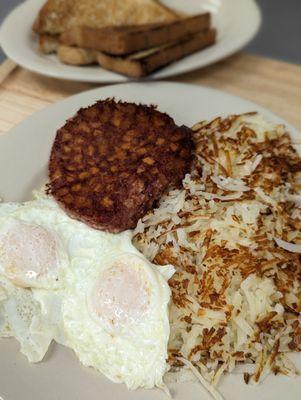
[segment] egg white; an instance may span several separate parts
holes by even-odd
[[[69,270],[69,281],[72,274],[69,269],[72,263],[76,262],[84,267],[90,256],[100,258],[109,251],[110,245],[114,245],[114,239],[106,240],[107,234],[92,229],[80,222],[70,218],[57,204],[53,199],[46,197],[41,197],[36,200],[23,203],[0,203],[0,337],[14,337],[19,341],[22,353],[32,362],[40,361],[44,356],[50,344],[53,339],[62,344],[68,345],[61,315],[62,302],[66,292],[65,271]],[[7,272],[5,265],[9,260],[4,257],[3,242],[6,238],[7,232],[15,224],[24,224],[28,226],[41,227],[55,240],[57,264],[53,270],[48,270],[44,276],[23,277],[17,274],[17,279]],[[29,237],[22,238],[25,247]]]
[[[170,297],[170,291],[167,281],[175,270],[170,266],[165,269],[165,277],[136,250],[131,243],[131,236],[126,232],[120,236],[120,245],[119,250],[107,255],[99,262],[95,263],[91,258],[91,264],[80,265],[75,261],[72,265],[72,280],[68,286],[68,292],[63,305],[63,316],[64,324],[70,346],[74,349],[81,362],[85,365],[97,369],[113,381],[119,383],[125,383],[129,389],[135,389],[139,387],[151,388],[155,386],[163,387],[163,376],[167,369],[167,345],[169,336],[168,305]],[[109,325],[100,319],[96,318],[91,311],[90,300],[90,293],[99,276],[105,271],[110,269],[116,260],[128,266],[135,269],[145,284],[149,293],[149,308],[139,321],[131,321],[122,325]]]
[[[5,338],[14,337],[20,344],[20,351],[27,357],[30,362],[37,362],[42,360],[46,353],[49,347],[54,335],[55,326],[49,321],[45,321],[42,316],[39,302],[35,299],[31,290],[16,287],[6,278],[0,275],[0,337]]]
[[[128,231],[115,235],[93,229],[67,215],[52,198],[38,195],[36,200],[20,204],[10,203],[0,203],[0,337],[14,337],[19,341],[22,351],[31,362],[41,361],[52,340],[72,348],[84,365],[97,369],[114,382],[125,383],[130,390],[140,387],[151,388],[155,386],[163,387],[163,376],[167,369],[167,345],[169,337],[168,304],[170,297],[170,290],[167,283],[174,271],[173,266],[157,267],[146,260],[131,243],[132,232]],[[127,268],[132,268],[148,297],[146,311],[137,311],[138,320],[126,320],[116,324],[94,313],[91,307],[91,294],[95,284],[117,261]],[[40,274],[13,279],[5,265],[7,261],[1,252],[1,238],[6,238],[7,232],[16,222],[30,226],[42,227],[50,238],[54,238],[56,250],[56,261],[54,266]],[[135,296],[131,296],[131,307],[135,307]],[[117,269],[117,279],[113,283],[120,282]]]
[[[23,203],[19,204],[15,203],[4,203],[0,204],[0,273],[12,281],[16,286],[28,288],[34,288],[57,289],[63,287],[64,273],[69,264],[69,260],[67,252],[61,236],[59,222],[61,219],[61,213],[56,205],[51,201],[42,200]],[[48,261],[47,256],[49,251],[49,265],[43,264],[43,261]],[[35,267],[42,270],[36,272]]]

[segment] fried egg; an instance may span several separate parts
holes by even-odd
[[[57,225],[60,213],[56,208],[50,207],[51,203],[42,201],[35,201],[21,204],[7,203],[0,204],[0,273],[5,276],[14,284],[19,287],[30,288],[34,288],[57,289],[63,286],[63,277],[64,271],[67,267],[69,262],[67,253],[60,236]]]
[[[68,252],[56,226],[56,222],[60,219],[61,212],[54,202],[45,200],[28,202],[20,204],[16,203],[0,203],[0,337],[14,337],[20,344],[20,349],[30,362],[37,362],[43,359],[53,339],[62,344],[66,344],[61,315],[61,308],[64,284],[64,274],[69,265],[69,259]]]
[[[155,386],[163,387],[162,378],[167,369],[167,344],[169,336],[168,305],[170,297],[170,290],[167,282],[175,270],[171,266],[157,267],[146,260],[131,243],[132,232],[128,231],[115,235],[94,229],[68,216],[51,197],[45,197],[21,204],[5,203],[0,204],[0,337],[14,337],[19,341],[22,353],[26,355],[29,361],[35,362],[42,359],[52,340],[72,348],[84,365],[95,368],[115,382],[125,383],[131,390],[140,387],[151,388]]]
[[[83,364],[97,369],[114,382],[125,383],[129,389],[135,389],[139,387],[151,388],[155,386],[164,387],[162,378],[167,369],[167,344],[169,336],[168,305],[170,297],[170,292],[167,281],[174,272],[173,267],[167,266],[160,272],[139,253],[134,249],[130,239],[124,236],[121,245],[119,254],[112,253],[103,258],[101,263],[82,266],[75,262],[72,266],[73,277],[74,281],[68,287],[68,294],[65,299],[63,307],[63,316],[64,324],[68,337],[68,341]]]
[[[0,275],[0,338],[15,337],[20,344],[20,350],[27,357],[30,362],[36,362],[41,361],[46,353],[53,338],[54,332],[53,330],[54,326],[44,321],[41,312],[41,308],[39,302],[35,300],[31,291],[27,289],[19,288],[13,285],[10,280]]]
[[[55,201],[46,197],[23,203],[0,203],[0,288],[2,295],[0,310],[0,337],[14,337],[19,341],[22,353],[32,362],[40,361],[44,356],[53,338],[60,344],[68,345],[61,315],[62,302],[65,295],[66,284],[65,275],[71,264],[75,259],[80,264],[84,264],[90,256],[100,259],[107,251],[111,251],[117,241],[104,233],[96,231],[79,222],[68,217]]]

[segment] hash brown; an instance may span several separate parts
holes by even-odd
[[[116,232],[134,228],[141,217],[149,210],[153,208],[166,190],[180,185],[186,173],[190,171],[193,146],[190,129],[184,126],[178,127],[171,117],[158,111],[152,106],[137,105],[132,103],[115,102],[113,98],[95,103],[91,107],[83,108],[58,131],[52,148],[49,165],[49,191],[71,216],[80,220],[95,228]]]

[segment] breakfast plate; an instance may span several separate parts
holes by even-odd
[[[211,47],[189,56],[151,75],[147,79],[160,79],[188,72],[214,63],[234,53],[242,48],[252,39],[259,29],[261,18],[260,12],[255,0],[208,0],[188,0],[184,2],[179,0],[164,0],[163,3],[187,14],[195,14],[210,10],[213,16],[213,25],[218,29],[218,36],[217,43]],[[0,31],[0,43],[7,56],[23,67],[37,73],[61,79],[90,82],[119,82],[129,80],[127,78],[115,73],[102,69],[97,66],[78,67],[65,65],[59,62],[56,56],[52,55],[47,56],[37,53],[37,39],[31,29],[33,22],[44,0],[27,0],[13,11],[5,20]]]
[[[159,110],[169,113],[178,124],[192,125],[200,120],[208,120],[220,115],[237,114],[252,111],[258,111],[269,120],[275,123],[285,124],[292,136],[293,142],[300,142],[300,134],[295,128],[264,108],[243,99],[207,87],[171,83],[156,82],[123,84],[96,89],[73,96],[34,114],[9,132],[0,137],[0,196],[6,201],[18,201],[29,200],[33,189],[39,188],[47,180],[47,167],[50,150],[57,129],[80,108],[92,104],[97,100],[115,97],[116,100],[157,105]],[[106,399],[127,400],[143,399],[150,400],[163,399],[165,394],[157,390],[149,390],[127,391],[125,386],[112,383],[96,371],[81,366],[72,351],[57,345],[52,346],[43,362],[29,365],[25,357],[18,352],[18,344],[13,340],[0,340],[0,396],[5,400],[43,399],[47,400],[68,398],[79,399],[86,398],[90,400]],[[301,388],[301,377],[293,378],[269,376],[263,383],[257,386],[245,384],[241,375],[233,374],[224,376],[219,386],[219,390],[225,399],[238,400],[242,398],[246,400],[280,398],[284,397],[289,400],[298,399]],[[206,391],[197,383],[179,383],[171,386],[171,392],[175,400],[211,399]],[[300,356],[294,355],[293,360],[297,367],[301,367]]]

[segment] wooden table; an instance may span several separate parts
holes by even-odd
[[[176,77],[169,80],[210,86],[251,100],[271,110],[301,130],[301,66],[294,65],[248,54],[240,53],[212,66]],[[12,70],[10,62],[0,66],[0,79],[6,75],[0,86],[0,133],[5,132],[34,112],[43,108],[49,104],[63,98],[97,86],[92,84],[62,81],[37,75],[18,67]]]

